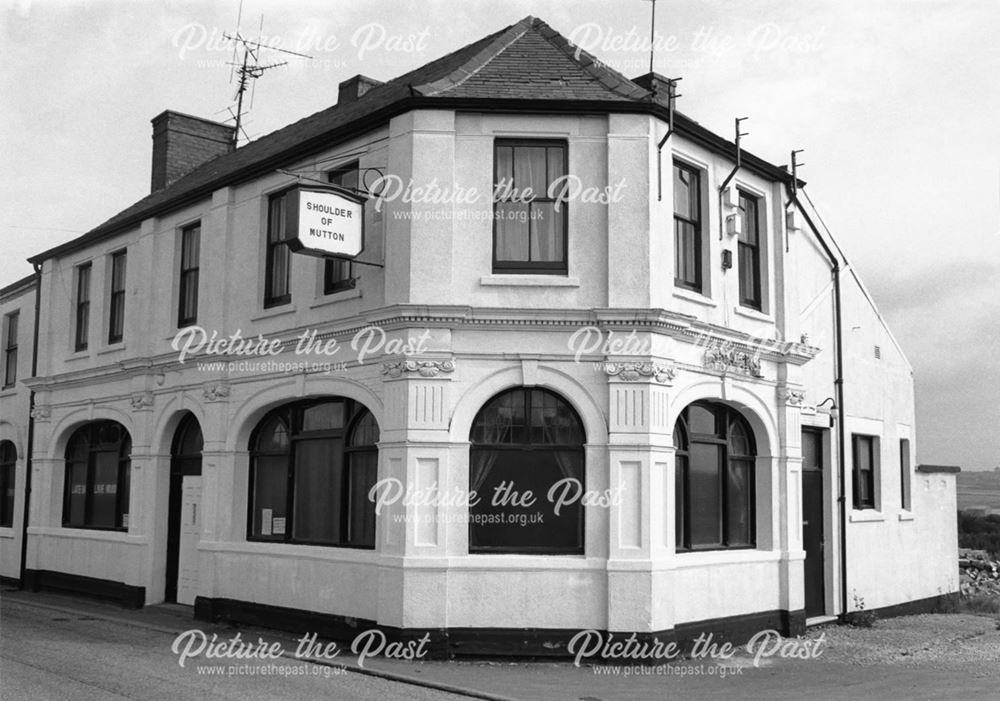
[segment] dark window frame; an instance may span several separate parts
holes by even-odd
[[[266,309],[292,303],[291,287],[292,277],[292,251],[287,245],[288,233],[285,229],[286,222],[285,207],[287,203],[287,196],[291,187],[268,196],[265,238],[265,278],[263,307]],[[281,294],[276,294],[274,288],[275,261],[276,251],[279,246],[284,246],[287,252],[284,286],[286,291]],[[273,233],[280,234],[280,238],[271,239]],[[275,211],[279,206],[280,202],[280,213],[276,216]]]
[[[7,314],[4,318],[4,375],[2,388],[6,389],[12,387],[16,384],[18,359],[18,342],[20,309]]]
[[[878,436],[863,434],[852,434],[852,450],[853,464],[852,468],[853,500],[853,509],[858,510],[878,510],[878,496],[876,490],[879,472],[878,451]],[[862,450],[867,450],[869,455],[869,469],[862,469],[859,459]],[[862,485],[867,489],[868,495],[863,494]]]
[[[250,542],[280,543],[320,547],[331,547],[364,550],[375,550],[377,545],[377,515],[372,544],[361,544],[348,541],[333,542],[299,539],[294,536],[294,515],[296,443],[308,440],[327,439],[339,440],[342,454],[341,497],[338,518],[341,532],[350,538],[351,498],[350,488],[351,476],[354,467],[349,458],[352,454],[373,452],[378,455],[378,439],[373,445],[348,446],[355,428],[371,411],[360,402],[344,397],[331,396],[287,403],[271,410],[258,421],[251,435],[249,446],[250,460],[246,539]],[[286,480],[285,493],[285,532],[279,536],[254,535],[255,491],[257,461],[260,457],[285,457]],[[305,409],[338,401],[344,404],[344,426],[338,429],[302,430],[302,414]],[[280,418],[288,432],[289,447],[283,452],[259,450],[260,431],[275,417]],[[376,472],[379,466],[376,456]]]
[[[181,328],[192,325],[197,323],[199,298],[201,221],[184,226],[181,230],[180,240],[178,306],[177,327]],[[187,309],[185,303],[189,296],[187,291],[193,288],[191,309]],[[189,251],[193,252],[191,256],[187,255]],[[188,245],[193,238],[193,243]]]
[[[90,292],[92,273],[92,263],[88,261],[75,267],[76,282],[75,291],[76,296],[75,303],[74,344],[75,351],[80,352],[88,350],[89,346],[90,308]]]
[[[740,306],[762,311],[762,283],[763,271],[761,251],[761,234],[762,226],[761,205],[762,198],[742,190],[738,190],[740,216],[744,219],[744,228],[753,225],[755,244],[744,239],[749,237],[749,231],[745,230],[739,237],[738,244],[738,263]],[[742,275],[743,267],[743,259],[745,255],[751,257],[751,268],[754,274],[752,289],[745,289],[745,281]],[[754,215],[752,218],[747,216],[744,201],[753,204]]]
[[[328,295],[355,288],[357,281],[353,264],[350,260],[335,258],[324,258],[323,285],[323,294]],[[354,161],[327,172],[327,179],[329,183],[352,190],[357,190],[360,185],[360,166],[359,161]],[[357,181],[353,187],[349,183],[345,183],[345,176],[352,174],[356,174]]]
[[[908,511],[912,510],[912,476],[911,465],[910,442],[909,438],[902,438],[899,440],[900,456],[900,477],[901,499],[900,501],[901,509]]]
[[[126,428],[117,422],[109,420],[97,420],[84,425],[75,430],[67,444],[64,462],[65,466],[64,473],[62,527],[67,528],[93,530],[127,532],[129,525],[123,525],[124,516],[129,515],[131,455],[132,443],[130,434]],[[117,425],[120,435],[117,444],[118,460],[116,480],[115,527],[93,525],[93,513],[94,481],[96,470],[95,460],[98,453],[111,451],[99,447],[113,444],[108,442],[102,443],[97,439],[99,432],[105,427],[112,424]],[[78,436],[85,432],[89,433],[87,441],[86,483],[84,501],[84,513],[82,523],[71,523],[71,475],[74,462],[70,458],[69,452]]]
[[[108,344],[122,343],[124,334],[124,321],[126,294],[127,256],[127,249],[122,249],[112,253],[110,257],[109,303],[108,324]]]
[[[499,261],[497,255],[497,205],[509,200],[495,200],[495,194],[498,183],[498,162],[497,152],[499,148],[508,147],[514,149],[519,147],[558,148],[562,150],[562,165],[563,175],[569,174],[569,144],[567,140],[554,139],[508,138],[494,139],[493,150],[493,186],[494,190],[492,236],[491,272],[495,274],[536,274],[567,275],[569,267],[569,249],[568,202],[559,203],[562,231],[562,261]],[[535,193],[528,210],[528,254],[530,258],[531,244],[531,221],[532,203],[537,202],[543,204],[555,203],[557,199],[548,197],[547,190],[543,197]],[[548,156],[546,153],[546,181],[551,185],[548,175]],[[514,156],[512,152],[512,169]]]
[[[703,228],[704,210],[702,192],[702,182],[703,170],[678,159],[673,160],[673,169],[685,172],[696,179],[695,187],[691,190],[696,194],[696,218],[694,219],[678,214],[675,207],[673,212],[674,236],[674,285],[700,294],[704,293],[703,255],[704,235]],[[694,267],[695,277],[693,281],[684,279],[679,276],[680,266],[680,260],[679,223],[690,225],[694,231]]]
[[[753,429],[746,417],[736,409],[717,402],[699,401],[686,406],[678,417],[674,430],[675,456],[675,473],[675,551],[679,553],[727,550],[751,550],[757,547],[756,469],[757,447]],[[721,542],[708,544],[693,543],[691,535],[691,514],[699,505],[692,502],[690,473],[691,469],[691,443],[717,445],[721,450],[718,458],[721,464],[718,474],[719,507],[721,520],[719,530]],[[733,535],[730,519],[730,477],[735,463],[743,466],[747,475],[746,489],[749,498],[747,506],[748,542],[730,542]],[[712,412],[717,431],[713,434],[693,432],[688,423],[688,411],[694,405]],[[733,454],[730,441],[734,422],[741,423],[749,445],[749,455]]]
[[[12,441],[4,440],[0,442],[0,527],[13,527],[13,514],[16,502],[16,473],[17,455],[16,448]],[[8,502],[8,490],[10,493]]]
[[[579,457],[580,471],[579,479],[582,489],[586,491],[586,431],[581,416],[565,397],[554,391],[539,386],[520,386],[509,388],[493,396],[482,405],[477,413],[471,430],[474,431],[481,415],[495,402],[512,393],[524,393],[525,421],[523,430],[529,437],[532,433],[532,418],[534,414],[531,402],[531,392],[538,392],[554,397],[570,412],[570,417],[575,421],[581,435],[581,443],[551,443],[477,442],[470,437],[469,461],[470,481],[474,462],[473,456],[477,450],[485,450],[503,452],[557,452],[573,453]],[[543,545],[514,547],[474,545],[474,532],[476,524],[470,519],[468,529],[468,554],[501,554],[585,556],[585,540],[586,508],[579,507],[576,528],[577,545],[570,547],[559,547]],[[480,504],[487,504],[493,495],[479,493]],[[540,504],[545,499],[544,495],[534,494]]]

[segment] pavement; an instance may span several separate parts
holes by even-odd
[[[835,701],[1000,698],[1000,625],[991,617],[963,615],[917,616],[881,621],[869,630],[834,626],[811,630],[805,640],[786,648],[813,653],[806,660],[776,655],[756,658],[743,649],[727,659],[683,660],[655,666],[641,666],[485,660],[408,661],[373,658],[360,661],[345,652],[330,661],[301,661],[294,656],[301,634],[193,621],[189,607],[162,605],[130,611],[102,602],[45,592],[31,593],[8,589],[0,593],[0,698],[89,698],[55,682],[64,669],[58,663],[32,677],[31,666],[54,655],[64,660],[87,655],[88,649],[101,650],[103,661],[111,657],[122,667],[114,694],[92,698],[171,698],[159,695],[160,683],[180,692],[172,698],[234,698],[441,699],[476,698],[497,701],[633,701],[673,699],[756,699],[775,701],[807,698]],[[238,632],[243,640],[280,644],[285,654],[273,663],[302,671],[265,675],[229,665],[229,677],[207,680],[203,668],[214,666],[212,661],[192,657],[182,669],[171,647],[178,635],[195,628],[226,641]],[[139,639],[147,654],[131,660]],[[9,686],[11,676],[20,686]]]

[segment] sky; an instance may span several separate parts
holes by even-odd
[[[664,76],[683,77],[679,110],[730,139],[733,117],[746,116],[744,148],[780,166],[800,147],[807,190],[893,330],[914,368],[917,397],[917,461],[986,470],[1000,465],[1000,58],[1000,3],[995,0],[701,0],[658,0],[653,68]],[[148,193],[152,118],[166,108],[223,121],[234,101],[224,33],[236,29],[239,0],[208,2],[92,2],[0,0],[0,150],[6,167],[0,201],[0,287],[32,272],[25,258],[87,231]],[[533,14],[631,78],[649,71],[649,0],[561,0],[283,1],[243,0],[242,33],[311,56],[268,71],[257,83],[246,131],[254,139],[335,103],[338,83],[358,73],[387,80]]]

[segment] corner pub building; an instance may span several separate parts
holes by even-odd
[[[737,146],[671,109],[668,81],[655,73],[628,80],[573,45],[543,22],[531,17],[386,83],[358,75],[340,84],[338,104],[232,151],[231,128],[171,111],[154,118],[152,193],[88,233],[31,258],[39,273],[3,291],[4,351],[18,356],[0,394],[3,477],[2,574],[28,588],[70,590],[141,606],[171,601],[192,605],[196,618],[256,622],[343,639],[374,625],[403,639],[430,633],[435,654],[564,654],[572,634],[583,629],[687,642],[707,630],[737,641],[767,627],[799,634],[807,622],[863,608],[887,613],[930,608],[958,588],[954,475],[947,469],[916,465],[912,371],[862,284],[787,171],[745,152],[736,171]],[[283,221],[286,193],[304,177],[362,189],[374,172],[390,184],[364,206],[365,264],[292,254]],[[181,361],[174,339],[213,334],[282,340],[282,353],[265,357],[192,353]],[[481,199],[429,202],[388,193],[396,182],[474,188]],[[457,498],[391,500],[376,510],[368,491],[385,479],[415,495],[482,494],[477,504]],[[563,176],[607,195],[554,201],[548,187]],[[321,361],[295,352],[298,339],[315,331],[317,342],[337,341],[340,352]],[[590,495],[554,510],[547,494],[576,484]],[[538,499],[530,507],[490,498],[511,486]],[[542,195],[523,203],[495,186],[509,180]]]

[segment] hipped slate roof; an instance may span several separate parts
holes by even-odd
[[[513,111],[642,112],[665,115],[664,100],[579,49],[541,20],[530,17],[374,88],[353,101],[325,109],[205,163],[162,190],[150,194],[82,236],[29,258],[33,265],[138,225],[141,221],[211,195],[214,190],[257,177],[368,130],[398,114],[417,108],[458,108]],[[676,130],[722,153],[736,152],[734,145],[679,114],[675,114]],[[774,178],[787,178],[784,170],[744,152],[744,164]]]

